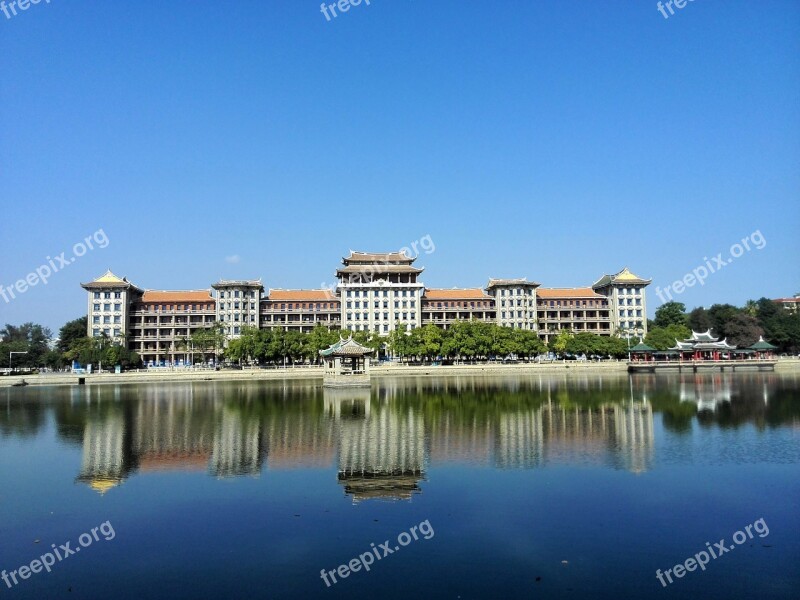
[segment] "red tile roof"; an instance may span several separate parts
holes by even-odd
[[[580,288],[538,288],[536,292],[538,298],[547,299],[576,298],[605,298],[605,296],[595,293],[591,287],[584,287]]]
[[[328,289],[310,290],[296,290],[270,289],[268,299],[271,301],[330,301],[339,299]]]
[[[148,290],[144,292],[141,302],[145,303],[164,302],[192,303],[201,302],[213,302],[214,299],[207,290],[191,290],[169,291]]]
[[[468,289],[426,289],[425,294],[423,298],[428,300],[451,299],[465,299],[472,300],[476,299],[483,300],[489,300],[493,298],[487,295],[481,288],[470,288]]]

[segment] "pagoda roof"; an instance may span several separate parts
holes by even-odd
[[[320,355],[327,357],[328,356],[343,356],[347,357],[358,356],[363,356],[374,353],[373,349],[364,346],[355,341],[352,336],[347,339],[340,338],[340,340],[328,348],[319,351]]]
[[[409,264],[388,264],[382,263],[376,264],[370,263],[368,264],[356,264],[348,265],[336,271],[337,276],[344,274],[368,274],[377,275],[386,273],[415,274],[421,273],[424,269],[414,267]]]
[[[649,285],[652,281],[652,279],[643,279],[632,273],[628,267],[624,267],[622,270],[615,274],[607,274],[602,277],[591,286],[595,289],[605,287],[609,285],[617,285],[636,284]]]
[[[716,342],[719,338],[712,335],[710,329],[705,332],[698,332],[692,331],[692,336],[684,341],[691,342]]]
[[[446,289],[427,289],[426,287],[423,299],[430,300],[460,299],[471,300],[490,300],[493,298],[486,294],[483,289],[477,288],[466,288],[462,289],[458,288]]]
[[[642,342],[641,342],[630,349],[630,352],[635,353],[651,352],[655,352],[656,349]]]
[[[211,285],[215,289],[233,287],[254,287],[263,291],[264,287],[261,279],[260,278],[256,280],[226,280],[222,279]]]
[[[124,277],[121,278],[117,276],[109,269],[104,274],[92,281],[87,283],[81,283],[81,287],[85,289],[99,289],[120,288],[131,289],[142,292],[143,290],[129,281]]]
[[[373,264],[377,263],[386,264],[412,264],[416,259],[409,256],[404,252],[372,253],[354,251],[350,250],[350,255],[341,259],[346,266],[354,263],[359,264]]]
[[[754,350],[773,350],[777,349],[777,347],[764,340],[762,335],[760,336],[758,341],[749,347],[749,349]]]
[[[271,301],[337,301],[340,299],[330,290],[326,288],[324,289],[299,289],[295,290],[283,289],[270,289],[266,300]]]
[[[490,278],[485,289],[490,289],[494,287],[505,286],[528,286],[537,287],[541,285],[540,283],[529,281],[525,278],[504,279],[502,278]]]
[[[140,302],[144,303],[155,302],[210,302],[215,300],[208,290],[171,290],[167,291],[157,290],[146,290],[141,298]]]
[[[578,288],[539,288],[536,293],[538,298],[549,299],[556,299],[567,298],[571,299],[578,298],[596,298],[603,299],[606,297],[597,293],[590,287],[582,287]]]

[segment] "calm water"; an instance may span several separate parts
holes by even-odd
[[[771,374],[718,374],[698,376],[528,376],[511,379],[465,378],[375,381],[372,390],[328,392],[310,382],[168,384],[0,390],[0,569],[14,571],[67,542],[82,550],[13,586],[0,582],[0,598],[652,598],[800,598],[800,377]],[[712,546],[761,519],[744,543],[663,588],[655,575]],[[333,571],[361,554],[371,570],[358,569],[327,587],[319,571]],[[376,548],[388,540],[390,555]]]

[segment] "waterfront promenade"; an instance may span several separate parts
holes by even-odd
[[[323,367],[296,366],[284,368],[246,368],[241,370],[225,369],[218,371],[207,369],[151,369],[127,372],[119,374],[107,373],[80,375],[69,373],[54,373],[34,375],[0,377],[0,387],[9,387],[23,380],[31,385],[78,385],[78,378],[84,378],[86,385],[186,381],[284,380],[289,379],[318,379],[322,382]],[[546,363],[498,364],[494,363],[435,366],[383,365],[372,368],[372,378],[407,376],[422,377],[492,375],[507,376],[560,372],[574,373],[619,374],[627,372],[627,360],[597,362],[555,361]],[[800,358],[785,358],[778,360],[774,369],[779,372],[800,372]]]

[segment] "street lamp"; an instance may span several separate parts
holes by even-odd
[[[28,354],[28,351],[10,351],[9,354],[9,372],[13,371],[12,370],[12,366],[11,363],[12,359],[12,355],[17,354]]]

